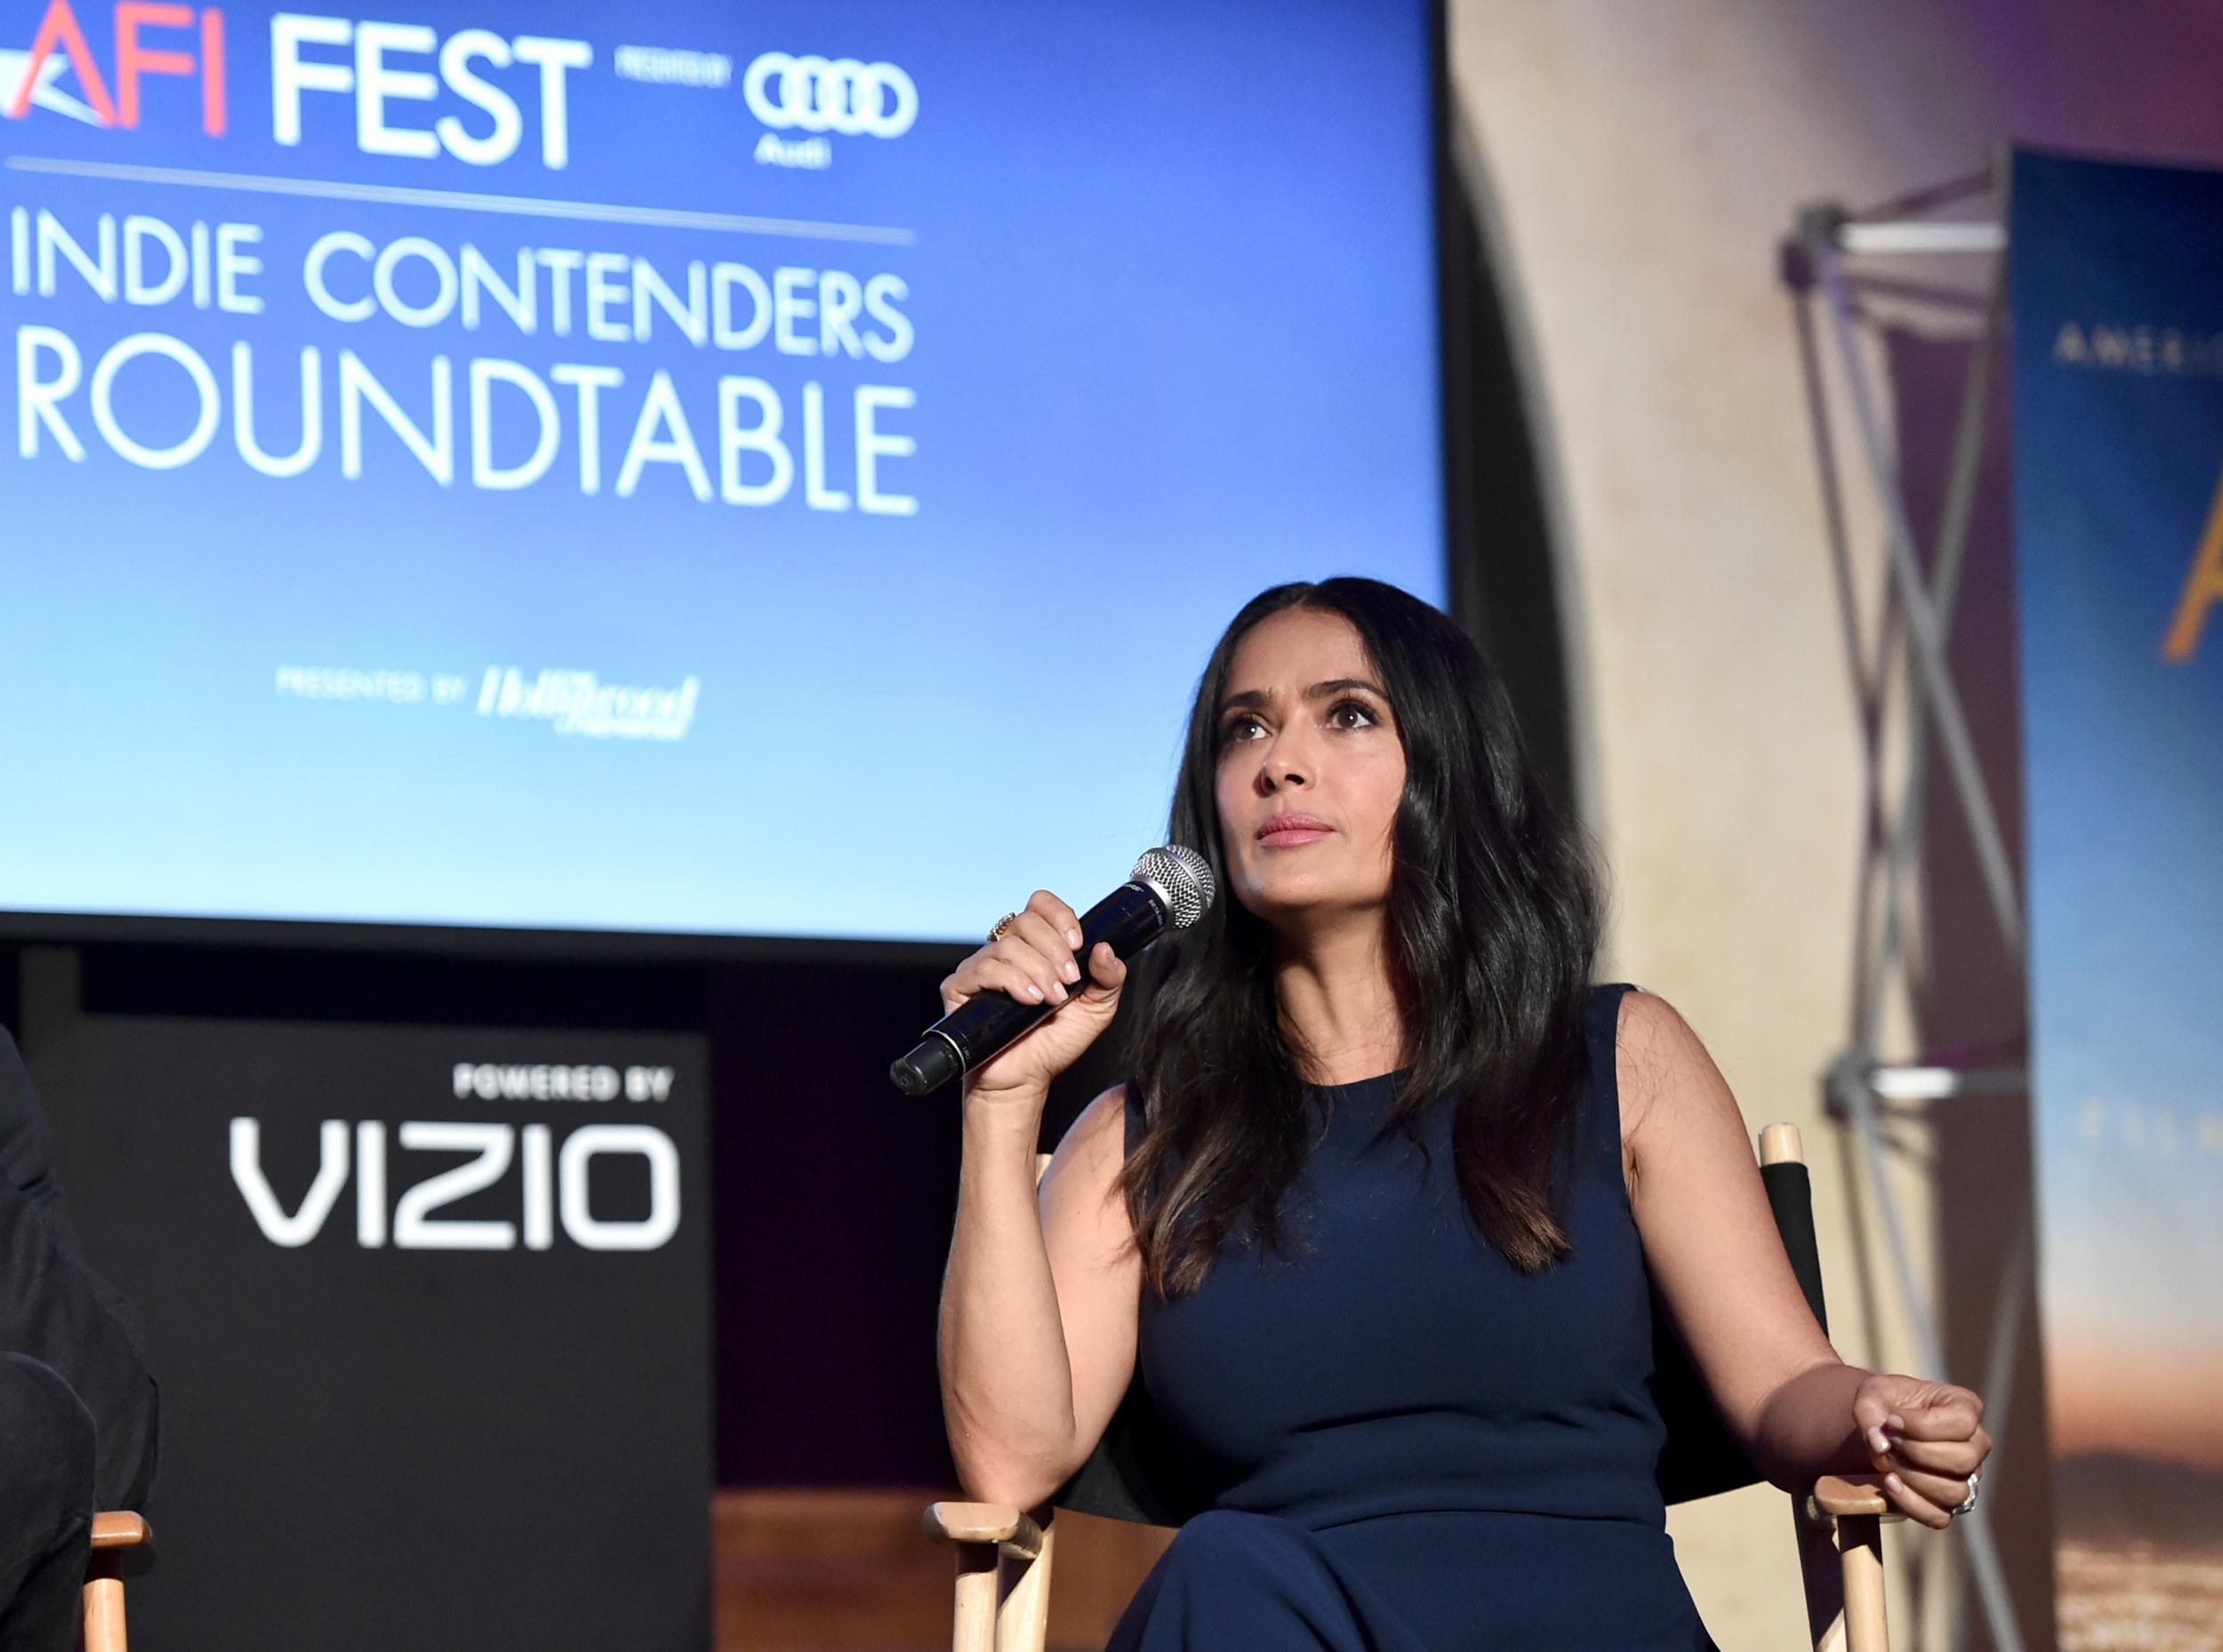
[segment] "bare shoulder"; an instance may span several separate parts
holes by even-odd
[[[1126,1101],[1128,1087],[1124,1082],[1103,1091],[1087,1105],[1068,1129],[1055,1151],[1043,1184],[1044,1197],[1048,1198],[1055,1183],[1059,1191],[1080,1186],[1106,1190],[1126,1159]]]
[[[1709,1052],[1685,1018],[1665,998],[1639,988],[1624,994],[1619,1006],[1617,1036],[1617,1078],[1621,1101],[1621,1125],[1625,1147],[1633,1147],[1646,1135],[1665,1134],[1695,1110],[1705,1114],[1737,1113],[1736,1103]]]
[[[1063,1139],[1039,1188],[1039,1208],[1051,1264],[1069,1319],[1087,1280],[1111,1280],[1122,1290],[1131,1284],[1139,1265],[1127,1200],[1120,1193],[1119,1175],[1125,1162],[1125,1085],[1119,1085],[1099,1095],[1082,1111]]]
[[[1122,1160],[1125,1155],[1125,1128],[1128,1086],[1123,1082],[1109,1087],[1092,1099],[1068,1130],[1066,1139],[1090,1155],[1108,1151]]]

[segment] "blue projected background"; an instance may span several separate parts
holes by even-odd
[[[0,0],[0,910],[947,940],[972,936],[1039,884],[1093,900],[1161,832],[1184,704],[1213,638],[1244,598],[1283,579],[1362,572],[1443,600],[1428,6],[1296,0],[1274,9],[1176,0],[1095,9],[1061,4],[405,5],[373,23],[229,4],[158,26],[131,7]]]

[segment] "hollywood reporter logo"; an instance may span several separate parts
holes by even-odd
[[[678,1150],[663,1130],[643,1123],[589,1123],[565,1131],[542,1123],[408,1120],[389,1127],[384,1121],[325,1119],[318,1127],[317,1171],[296,1207],[288,1212],[263,1167],[261,1120],[243,1115],[229,1120],[229,1167],[235,1185],[264,1238],[281,1248],[304,1247],[324,1231],[352,1182],[356,1240],[365,1249],[550,1251],[560,1234],[573,1246],[589,1251],[641,1252],[660,1249],[677,1233],[681,1215]],[[636,1102],[665,1100],[671,1089],[672,1069],[593,1067],[498,1067],[458,1063],[455,1085],[457,1097],[611,1101],[622,1092]],[[598,1160],[642,1160],[647,1177],[647,1210],[642,1215],[596,1214],[592,1172]],[[515,1201],[502,1218],[445,1216],[437,1214],[465,1199],[499,1186]],[[418,1179],[407,1154],[472,1155]]]
[[[910,130],[919,112],[919,93],[910,76],[895,64],[773,52],[756,57],[744,75],[742,92],[750,111],[767,128],[892,139]]]

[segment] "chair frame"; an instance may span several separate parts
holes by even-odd
[[[142,1569],[152,1552],[153,1531],[143,1517],[131,1512],[102,1512],[92,1516],[91,1550],[83,1592],[83,1633],[84,1652],[128,1652],[123,1576],[127,1561],[133,1563],[132,1570]]]
[[[952,1652],[1045,1652],[1055,1534],[1053,1504],[1029,1511],[1008,1504],[949,1501],[932,1504],[924,1513],[926,1534],[956,1551]],[[1824,1475],[1806,1495],[1791,1497],[1812,1646],[1816,1652],[1889,1652],[1880,1526],[1905,1517],[1890,1508],[1881,1489],[1882,1477]],[[1794,1124],[1777,1123],[1759,1133],[1762,1166],[1804,1164],[1801,1135]]]

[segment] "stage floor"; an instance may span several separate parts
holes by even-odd
[[[713,1507],[715,1645],[718,1652],[946,1652],[951,1636],[953,1566],[952,1551],[925,1537],[920,1520],[928,1503],[957,1495],[948,1488],[725,1489],[717,1495]],[[1066,1514],[1058,1516],[1049,1644],[1057,1652],[1098,1652],[1132,1592],[1172,1536],[1168,1531]]]

